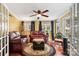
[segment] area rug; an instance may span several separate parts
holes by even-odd
[[[33,50],[32,46],[34,45],[31,43],[27,45],[29,46],[27,48],[26,46],[23,50],[23,54],[29,56],[47,56],[54,55],[56,51],[55,51],[54,47],[49,46],[51,45],[45,44],[45,49],[43,50]]]

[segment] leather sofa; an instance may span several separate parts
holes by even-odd
[[[32,43],[33,39],[34,39],[38,38],[36,39],[41,38],[45,40],[43,41],[47,42],[48,38],[48,35],[45,35],[44,32],[40,31],[32,31],[30,36],[30,40]]]
[[[9,35],[9,51],[12,52],[21,52],[22,50],[22,48],[23,38],[27,38],[27,36],[23,36],[19,34],[21,33],[14,31],[12,32],[10,32]]]

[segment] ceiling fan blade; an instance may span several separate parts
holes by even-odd
[[[33,10],[33,12],[37,13],[37,11]]]
[[[48,17],[50,16],[44,15],[41,16]]]
[[[46,10],[41,13],[49,12],[48,11],[48,10]]]
[[[35,15],[31,15],[30,17],[35,16],[38,14],[33,14]]]

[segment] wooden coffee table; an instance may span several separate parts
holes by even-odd
[[[28,56],[48,56],[56,54],[54,53],[56,52],[54,47],[52,47],[47,44],[45,44],[45,49],[43,50],[33,50],[32,46],[34,45],[32,43],[28,43],[26,47],[23,48],[23,52],[22,50],[23,55]]]

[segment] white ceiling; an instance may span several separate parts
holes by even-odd
[[[68,10],[71,5],[70,3],[7,3],[4,5],[6,5],[9,10],[10,10],[12,14],[16,16],[18,18],[22,20],[27,20],[28,18],[32,19],[35,19],[35,17],[31,17],[31,18],[29,16],[35,13],[31,10],[38,10],[39,9],[43,11],[44,10],[48,9],[50,11],[45,14],[47,14],[51,17],[48,18],[54,19],[55,17],[59,17],[61,15],[67,10]],[[43,16],[42,18],[44,18]]]

